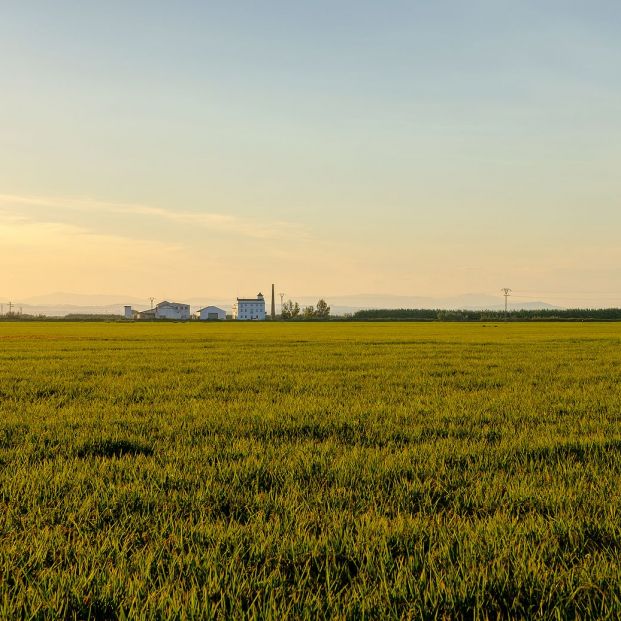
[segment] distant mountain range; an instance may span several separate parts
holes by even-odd
[[[56,292],[48,294],[30,297],[23,300],[24,304],[36,306],[81,306],[85,307],[94,306],[104,306],[132,304],[148,304],[148,300],[124,294],[82,294],[63,292]]]
[[[466,294],[449,297],[437,297],[376,294],[359,294],[355,295],[325,296],[333,315],[341,315],[365,309],[390,308],[429,309],[500,310],[504,309],[504,301],[502,297],[483,294]],[[56,316],[65,316],[69,314],[103,314],[118,315],[122,314],[124,305],[129,305],[138,310],[144,310],[150,307],[150,302],[142,298],[120,294],[82,294],[59,292],[27,298],[14,303],[14,310],[21,309],[24,314]],[[216,297],[194,297],[172,301],[188,302],[193,310],[209,305],[219,306],[230,313],[233,300]],[[534,310],[563,308],[541,301],[518,302],[514,298],[509,305],[511,310],[523,309]],[[314,305],[321,296],[290,296],[302,306]],[[277,312],[280,306],[280,299],[277,297]],[[8,305],[4,303],[4,312],[8,312]],[[267,299],[267,308],[269,311],[269,299]]]
[[[333,296],[327,300],[335,312],[339,309],[343,309],[340,314],[344,312],[355,312],[356,310],[382,308],[439,309],[446,310],[456,309],[471,310],[499,310],[504,309],[504,298],[500,296],[494,296],[483,294],[466,294],[449,297],[410,296],[396,295],[369,294],[360,294],[345,296]],[[532,310],[561,308],[541,301],[518,302],[514,301],[509,304],[511,309],[527,309]],[[314,303],[309,299],[308,303],[305,298],[300,298],[300,304]]]

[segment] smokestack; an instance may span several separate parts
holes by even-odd
[[[276,315],[275,314],[275,286],[276,285],[272,284],[271,297],[271,320],[275,320]]]

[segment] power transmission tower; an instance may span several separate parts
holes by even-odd
[[[280,295],[281,303],[281,312],[282,314],[282,309],[284,302],[284,296],[287,295],[283,292],[278,293],[279,297]]]
[[[9,313],[7,314],[11,315],[12,314],[12,310],[13,306],[12,302],[9,301],[8,305],[9,307]]]
[[[508,298],[510,295],[512,290],[509,288],[502,288],[501,291],[503,292],[504,298],[505,316],[505,320],[506,320],[508,312]]]
[[[153,309],[153,305],[155,298],[153,297],[148,298],[150,299],[151,306],[151,310]]]

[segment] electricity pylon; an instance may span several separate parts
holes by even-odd
[[[505,303],[505,319],[507,318],[508,308],[508,298],[510,295],[512,290],[509,288],[502,288],[501,291],[503,292]]]

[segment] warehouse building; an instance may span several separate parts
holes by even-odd
[[[125,318],[130,319],[161,319],[184,320],[189,320],[191,315],[190,310],[190,305],[181,303],[177,303],[164,301],[157,304],[155,308],[149,309],[141,312],[133,310],[131,306],[125,306],[124,311]]]
[[[159,319],[165,318],[166,319],[189,320],[191,316],[190,309],[190,305],[187,304],[164,301],[156,305],[155,312],[155,317]]]
[[[214,306],[208,306],[198,310],[194,312],[194,317],[202,321],[211,320],[226,320],[226,314],[225,310],[219,308]]]

